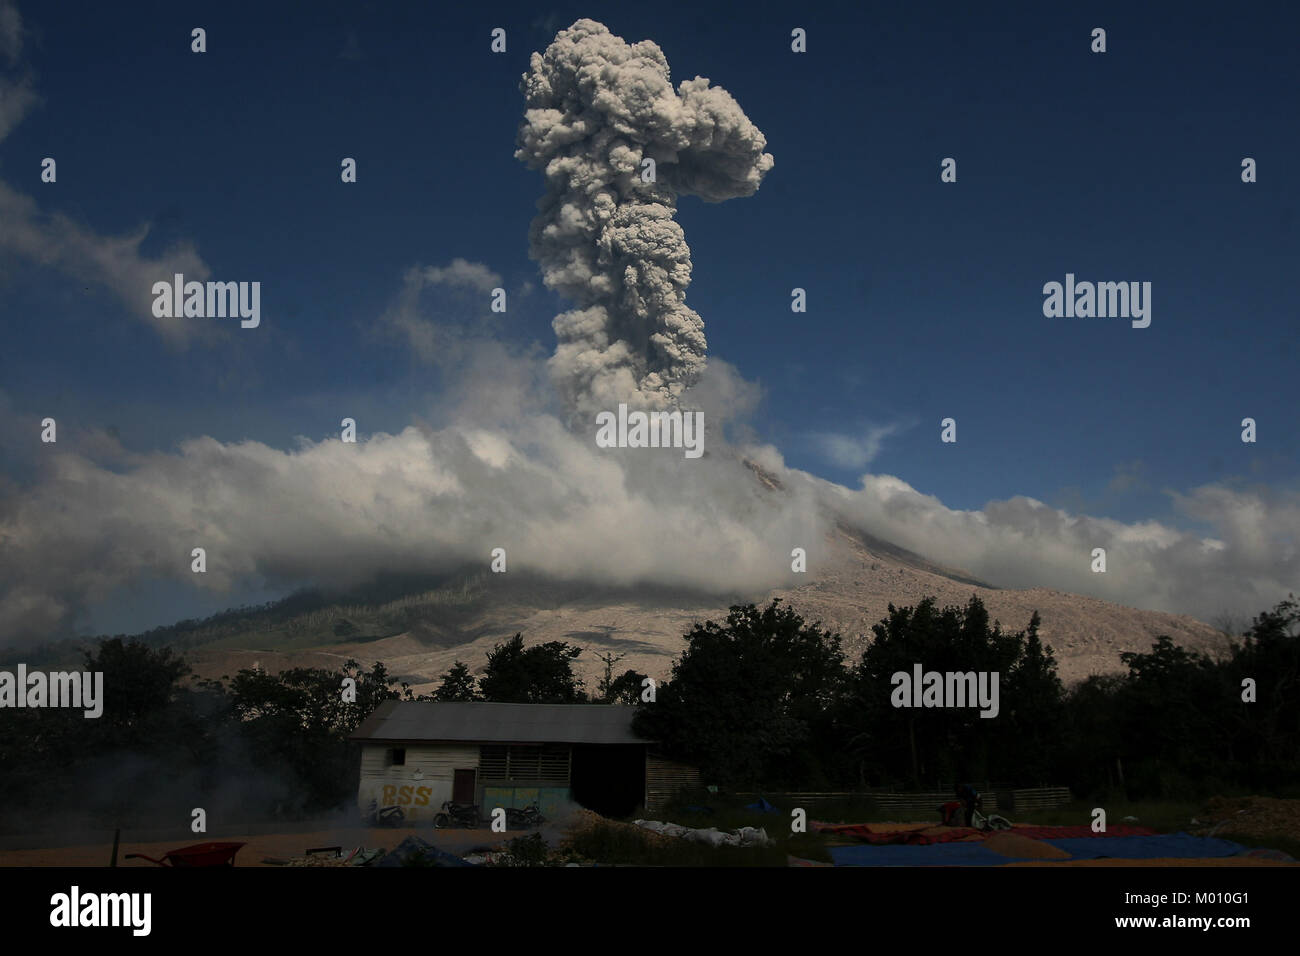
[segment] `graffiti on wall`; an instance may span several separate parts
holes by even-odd
[[[424,786],[385,784],[382,789],[381,806],[428,806],[432,791],[432,787]]]

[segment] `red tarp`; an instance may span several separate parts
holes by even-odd
[[[939,832],[924,832],[938,828],[931,825],[913,830],[895,830],[891,832],[875,832],[866,824],[827,825],[814,823],[816,832],[829,833],[851,837],[868,843],[880,845],[891,844],[928,845],[960,840],[973,835],[978,835],[979,831],[972,828],[949,828]]]

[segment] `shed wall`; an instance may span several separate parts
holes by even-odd
[[[648,812],[658,812],[681,791],[691,791],[700,789],[700,774],[697,768],[663,758],[657,755],[647,753],[645,767],[646,794],[645,805]]]
[[[387,754],[390,749],[404,745],[394,742],[366,744],[362,750],[358,796],[358,807],[364,816],[372,799],[379,806],[398,805],[404,810],[407,820],[416,823],[431,822],[434,814],[440,812],[443,803],[452,799],[454,771],[458,769],[477,769],[479,765],[479,747],[472,744],[439,744],[415,743],[406,745],[405,765],[387,766]]]

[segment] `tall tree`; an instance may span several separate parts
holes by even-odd
[[[465,663],[457,660],[448,672],[441,675],[441,683],[432,695],[434,700],[448,702],[468,702],[478,700],[479,696],[476,690],[474,678]]]
[[[638,705],[641,701],[645,681],[648,676],[630,668],[610,682],[603,699],[607,703],[617,703],[629,705]]]
[[[497,646],[489,653],[484,675],[478,684],[483,700],[502,702],[537,703],[580,703],[586,700],[581,681],[573,672],[572,665],[581,652],[581,648],[571,646],[564,642],[551,642],[525,647],[520,633],[510,640]]]
[[[656,700],[639,708],[634,725],[639,733],[658,742],[671,755],[697,764],[709,779],[737,785],[792,783],[814,771],[830,735],[817,732],[828,728],[828,714],[844,676],[840,637],[804,620],[778,598],[761,610],[753,604],[732,607],[724,625],[706,620],[685,636],[687,646],[673,666],[669,682],[657,689]]]
[[[966,606],[938,608],[932,597],[906,609],[889,606],[887,617],[873,627],[874,639],[853,670],[850,681],[852,691],[845,708],[846,734],[866,776],[919,786],[947,785],[959,778],[1021,777],[1029,766],[1037,776],[1050,762],[1051,728],[1059,723],[1062,691],[1053,659],[1038,637],[1039,619],[1035,613],[1027,632],[1007,633],[990,618],[980,598],[973,596]],[[924,672],[977,674],[992,691],[992,675],[997,674],[998,709],[995,717],[981,717],[981,707],[896,707],[894,674],[905,674],[910,680],[918,664]]]

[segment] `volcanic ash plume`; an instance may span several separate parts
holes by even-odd
[[[516,156],[531,168],[544,170],[547,188],[530,232],[531,256],[539,262],[547,285],[578,305],[552,322],[559,342],[550,369],[563,398],[579,413],[613,408],[619,401],[648,409],[672,407],[704,369],[706,348],[702,318],[684,303],[691,275],[690,251],[674,216],[679,195],[695,194],[710,203],[753,194],[773,162],[764,137],[727,92],[703,78],[685,81],[674,92],[664,52],[650,40],[629,44],[599,23],[585,18],[559,33],[543,54],[534,53],[520,86],[528,105],[518,135]],[[644,182],[642,161],[655,160],[655,180]]]

